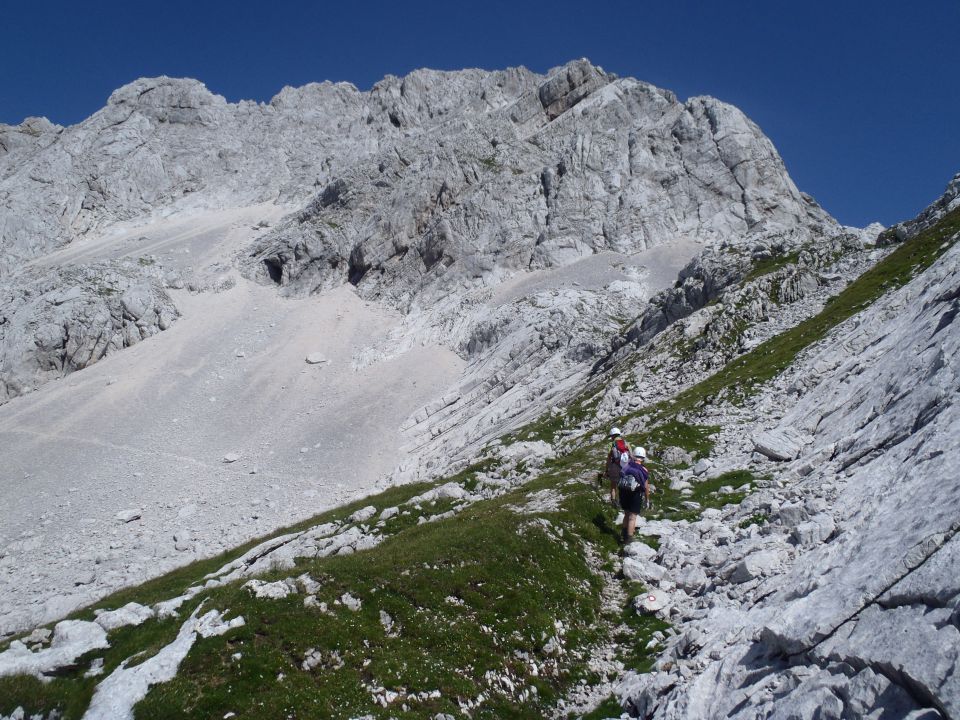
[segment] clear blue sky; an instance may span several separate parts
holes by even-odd
[[[843,223],[861,225],[876,219],[887,224],[912,216],[940,194],[960,163],[960,0],[808,0],[804,2],[691,1],[553,2],[369,2],[173,0],[160,1],[5,2],[0,50],[0,122],[17,123],[28,115],[43,115],[60,124],[76,123],[101,107],[113,89],[142,75],[194,76],[230,100],[268,100],[283,86],[327,79],[351,81],[364,90],[387,73],[403,74],[420,66],[447,69],[524,65],[538,72],[583,56],[619,75],[636,77],[675,91],[682,98],[706,93],[737,105],[762,127],[779,149],[796,183]]]

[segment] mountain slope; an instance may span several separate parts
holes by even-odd
[[[773,255],[840,236],[842,229],[794,186],[769,140],[736,109],[708,97],[679,102],[673,94],[636,80],[618,78],[581,59],[542,76],[523,70],[414,73],[385,79],[368,92],[329,83],[284,90],[268,104],[228,103],[193,80],[143,79],[117,90],[103,109],[81,124],[63,129],[35,119],[0,133],[0,403],[0,456],[25,482],[7,481],[7,514],[0,518],[2,625],[7,630],[50,619],[136,579],[212,553],[389,483],[440,477],[466,467],[484,445],[574,397],[617,335],[696,257],[737,254],[744,273],[757,247]],[[381,449],[372,462],[356,462],[358,437]],[[319,352],[331,362],[305,367],[304,357]],[[135,525],[119,524],[132,510],[141,512]]]
[[[960,223],[955,211],[888,254],[809,318],[770,341],[792,348],[793,363],[766,382],[736,370],[762,367],[772,344],[749,348],[708,379],[667,401],[614,416],[602,406],[613,378],[603,375],[560,415],[550,412],[519,434],[564,444],[560,453],[509,437],[487,449],[480,463],[442,485],[401,487],[316,519],[279,537],[121,594],[102,604],[112,609],[132,600],[142,604],[93,624],[143,617],[142,625],[110,630],[111,649],[88,649],[77,666],[47,686],[21,677],[3,681],[11,700],[39,710],[70,706],[78,717],[98,681],[82,673],[100,657],[113,673],[127,653],[164,647],[186,632],[196,643],[172,683],[155,685],[137,711],[149,717],[321,709],[334,715],[433,717],[437,711],[495,717],[507,714],[583,714],[613,690],[618,700],[598,708],[595,718],[625,709],[644,717],[876,716],[951,717],[960,698],[955,679],[957,621],[955,608],[956,450],[949,442],[957,427],[954,355]],[[657,506],[637,530],[646,541],[629,546],[622,561],[623,580],[613,579],[613,513],[590,483],[611,420],[631,426],[646,418],[631,437],[654,454]],[[208,636],[186,614],[203,600],[235,622]],[[0,655],[0,669],[24,662],[23,649]],[[890,481],[904,465],[914,469],[889,492]],[[111,698],[106,680],[96,692],[94,706]]]
[[[954,713],[952,590],[914,567],[952,568],[953,457],[944,447],[953,427],[952,330],[956,184],[920,218],[885,232],[876,248],[836,223],[792,184],[773,146],[740,111],[707,97],[680,102],[670,93],[577,60],[542,77],[524,70],[415,73],[382,81],[369,92],[327,84],[284,90],[268,105],[226,103],[192,80],[143,79],[117,91],[103,111],[72,129],[35,121],[0,131],[0,219],[3,235],[0,347],[2,460],[12,469],[0,531],[0,621],[7,634],[50,622],[89,602],[115,611],[130,599],[144,605],[106,616],[108,648],[91,648],[50,687],[21,677],[3,680],[6,696],[37,709],[68,706],[81,715],[100,680],[84,675],[98,656],[111,674],[132,654],[195,643],[178,678],[148,694],[142,713],[232,713],[233,701],[214,690],[238,651],[254,665],[238,664],[249,691],[265,670],[291,677],[301,710],[335,677],[322,701],[361,711],[427,713],[586,713],[603,700],[664,717],[768,713],[770,682],[797,713],[813,701],[863,712],[932,707],[947,717]],[[622,426],[657,459],[658,504],[626,562],[614,556],[615,514],[589,484],[610,422]],[[923,643],[892,648],[871,623],[889,624],[889,612],[942,649],[933,670]],[[922,507],[872,489],[904,463],[923,470],[901,484]],[[8,668],[51,659],[42,633],[4,657]],[[315,513],[394,483],[428,480],[318,518]],[[637,581],[667,603],[657,614],[638,616],[625,603],[644,604]],[[99,601],[108,593],[226,550],[226,555]],[[460,643],[434,662],[441,629],[460,621]],[[239,545],[295,521],[297,531],[257,549]],[[280,605],[242,585],[262,574],[285,599]],[[279,713],[291,690],[279,681],[268,692]],[[637,652],[622,624],[636,625],[649,652]],[[436,548],[449,548],[450,566],[435,560]],[[180,595],[179,619],[163,610]],[[236,650],[238,638],[264,651]],[[111,627],[132,616],[143,625]]]

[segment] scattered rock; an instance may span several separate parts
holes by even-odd
[[[713,462],[708,459],[700,459],[696,464],[693,469],[694,474],[699,476],[704,474],[713,467]]]
[[[362,508],[350,515],[347,521],[353,523],[363,523],[369,520],[375,515],[377,510],[375,506],[370,505]]]
[[[360,610],[362,605],[361,600],[353,596],[349,593],[345,593],[340,597],[340,602],[350,610],[356,612]]]
[[[242,586],[249,590],[251,594],[258,598],[271,599],[281,599],[287,597],[288,595],[297,593],[297,586],[295,580],[289,579],[272,582],[266,582],[256,579],[250,580]]]
[[[142,510],[138,509],[129,509],[127,510],[123,510],[119,512],[114,516],[116,520],[124,523],[128,523],[142,518]]]
[[[777,553],[770,551],[758,551],[746,556],[737,565],[731,577],[731,581],[735,583],[743,583],[770,573],[779,566],[780,560]]]

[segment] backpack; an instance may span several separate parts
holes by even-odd
[[[625,489],[632,491],[639,489],[644,490],[649,480],[649,472],[645,467],[641,466],[634,471],[632,468],[629,470],[624,470],[621,474],[619,485],[620,489]]]
[[[622,437],[618,437],[613,443],[612,448],[612,457],[614,461],[622,465],[623,463],[623,456],[626,455],[629,457],[629,448],[625,441]]]

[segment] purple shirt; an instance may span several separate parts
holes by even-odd
[[[626,467],[622,469],[622,476],[631,475],[636,479],[641,488],[645,488],[649,475],[649,471],[639,463],[631,460]]]

